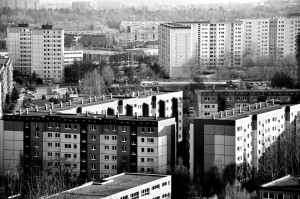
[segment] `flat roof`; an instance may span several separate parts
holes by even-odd
[[[180,23],[165,23],[160,25],[171,28],[181,28],[190,29],[191,28],[190,25],[188,25]]]
[[[167,175],[146,174],[136,173],[123,173],[118,175],[107,178],[99,182],[90,182],[85,184],[81,186],[56,195],[57,196],[50,196],[47,198],[59,198],[63,195],[64,199],[72,198],[72,199],[76,196],[83,199],[98,198],[98,199],[107,197],[118,193],[127,190],[158,180],[167,177]]]
[[[233,121],[247,117],[250,115],[257,115],[275,110],[277,110],[286,107],[286,105],[272,104],[268,103],[267,107],[265,102],[262,102],[261,104],[261,108],[259,108],[259,103],[256,104],[258,105],[253,104],[248,106],[234,109],[234,115],[232,109],[228,110],[226,110],[221,112],[213,113],[213,115],[203,116],[205,117],[199,117],[198,119],[225,120]],[[226,113],[227,111],[227,116],[225,115]],[[250,110],[249,111],[249,106],[250,106]],[[222,113],[222,118],[221,116]],[[241,110],[241,114],[240,112]]]
[[[273,181],[269,183],[265,184],[261,186],[261,190],[269,190],[291,192],[296,193],[300,193],[300,176],[298,175],[289,175]]]

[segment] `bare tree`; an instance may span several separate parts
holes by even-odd
[[[85,96],[100,96],[101,93],[102,83],[103,82],[100,74],[97,69],[92,70],[94,71],[87,72],[84,76],[84,77],[81,81],[79,87],[80,85],[80,90],[84,95]]]
[[[106,66],[104,66],[101,72],[104,82],[107,85],[111,85],[111,84],[114,80],[115,79],[114,72],[110,66],[108,65]]]
[[[204,69],[199,66],[198,67],[198,62],[197,57],[193,57],[189,59],[188,59],[184,65],[183,64],[184,70],[184,72],[193,80],[197,79],[202,73]]]

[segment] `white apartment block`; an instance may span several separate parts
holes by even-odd
[[[9,27],[7,31],[7,40],[8,54],[9,58],[13,60],[14,64],[14,70],[18,71],[21,76],[26,79],[34,72],[41,78],[51,80],[58,83],[63,82],[64,62],[64,53],[63,55],[64,47],[64,30],[52,29],[52,25],[43,25],[41,29],[37,28],[29,28],[28,24],[21,24],[16,27]]]
[[[191,57],[191,29],[190,25],[186,24],[174,23],[166,23],[159,26],[159,48],[158,52],[159,56],[159,64],[163,69],[168,77],[173,78],[181,77],[185,77],[189,76],[188,68],[184,65]]]
[[[198,61],[198,66],[203,67],[207,67],[212,68],[226,66],[241,66],[242,62],[242,22],[238,21],[230,22],[214,22],[205,21],[201,22],[195,22],[191,23],[192,41],[192,56],[196,56]]]
[[[300,17],[294,18],[288,18],[266,19],[242,19],[243,23],[244,32],[243,33],[244,43],[243,50],[245,54],[252,55],[256,57],[269,56],[269,55],[274,56],[278,59],[282,58],[282,57],[295,54],[295,50],[296,45],[295,40],[297,35],[300,31]]]
[[[158,31],[158,28],[161,23],[164,23],[161,21],[122,21],[120,25],[120,32],[132,33],[141,31],[142,30],[147,30]]]
[[[74,64],[75,60],[76,61],[78,62],[83,61],[83,51],[64,51],[64,65],[67,66],[65,65],[70,65]]]

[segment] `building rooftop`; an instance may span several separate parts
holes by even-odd
[[[188,24],[176,23],[165,23],[160,25],[171,28],[184,28],[189,29],[192,27]]]
[[[286,176],[261,186],[261,190],[265,190],[265,191],[269,190],[289,192],[298,193],[299,195],[300,191],[300,176],[297,176],[289,175],[287,176]]]
[[[132,173],[124,173],[104,179],[100,182],[90,182],[83,185],[79,187],[63,192],[54,196],[50,196],[46,198],[60,198],[62,195],[66,199],[70,198],[79,197],[83,199],[97,198],[98,199],[104,198],[132,188],[138,187],[138,186],[161,179],[168,176],[163,175]]]
[[[199,90],[199,92],[204,93],[264,93],[268,92],[279,93],[298,92],[300,93],[300,89],[245,89],[241,90]]]
[[[256,115],[275,110],[281,109],[286,107],[286,105],[284,105],[274,104],[274,102],[270,103],[264,102],[260,102],[262,103],[257,103],[243,107],[231,109],[229,110],[221,111],[217,113],[213,113],[212,115],[201,117],[199,117],[199,119],[203,119],[224,120],[230,120],[232,121],[244,118],[250,115]]]

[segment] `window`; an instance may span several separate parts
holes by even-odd
[[[112,136],[112,140],[117,140],[117,136]]]
[[[147,172],[149,173],[153,173],[154,171],[154,169],[152,168],[147,168]]]
[[[123,196],[119,199],[128,199],[128,196]]]
[[[141,138],[141,142],[144,142],[144,138]]]
[[[74,144],[74,149],[78,148],[77,147],[77,144]]]
[[[117,146],[112,146],[112,150],[115,151],[117,150]]]
[[[154,153],[154,148],[147,148],[147,152],[150,153]]]
[[[107,145],[105,145],[104,148],[105,150],[109,150],[109,146]]]
[[[71,144],[65,144],[65,148],[67,149],[71,149]]]
[[[48,152],[48,157],[52,157],[52,152]]]
[[[92,125],[91,128],[92,131],[95,131],[96,130],[96,126],[94,125]]]
[[[144,162],[144,158],[141,158],[141,162]]]
[[[48,147],[52,147],[52,143],[48,143]]]
[[[106,140],[109,140],[109,136],[104,136],[105,141]]]
[[[236,97],[236,101],[240,101],[241,99],[241,97]]]
[[[154,158],[147,158],[147,163],[154,163]]]
[[[122,127],[122,132],[126,132],[126,127]]]
[[[96,155],[91,155],[91,160],[96,160]]]
[[[35,138],[39,138],[39,133],[35,133],[34,136]]]
[[[159,189],[160,189],[160,184],[154,186],[153,185],[152,190]]]
[[[34,145],[35,148],[38,148],[39,147],[39,143],[35,142]]]
[[[77,130],[77,125],[74,125],[74,130]]]
[[[55,127],[58,128],[60,128],[60,124],[58,123],[56,123]]]
[[[144,152],[144,148],[141,148],[141,152],[143,153]]]
[[[104,169],[107,170],[109,170],[109,165],[104,165]]]
[[[77,154],[73,154],[73,157],[76,159],[77,158]]]
[[[104,130],[107,131],[109,130],[109,126],[104,126]]]
[[[126,162],[127,161],[127,157],[126,156],[122,156],[122,162]]]
[[[77,135],[74,135],[74,139],[77,139]]]
[[[116,165],[112,165],[112,170],[117,170],[117,166]]]
[[[141,196],[144,196],[149,195],[149,188],[145,189],[141,191]]]
[[[94,165],[91,165],[91,170],[96,170],[96,165],[92,164]]]
[[[35,152],[34,157],[39,157],[39,153],[37,152]]]
[[[127,138],[126,137],[122,137],[122,142],[126,142],[127,140]]]
[[[95,141],[96,140],[96,136],[94,135],[92,135],[91,138],[92,141]]]
[[[55,157],[60,157],[60,153],[55,153]]]
[[[148,133],[154,133],[154,129],[152,128],[148,128]]]
[[[55,147],[57,148],[60,147],[60,143],[55,143]]]
[[[71,158],[71,154],[65,154],[65,158]]]
[[[69,124],[70,125],[66,124],[65,125],[65,129],[71,129],[71,125]]]
[[[154,143],[154,138],[147,138],[147,142],[150,143]]]
[[[96,145],[91,145],[91,150],[96,150]]]
[[[52,128],[52,123],[48,123],[47,126],[48,128]]]
[[[122,152],[126,152],[127,150],[127,148],[126,147],[122,147]]]
[[[105,160],[109,160],[109,155],[105,155]]]
[[[135,192],[135,193],[130,194],[130,199],[138,199],[139,197],[139,192]]]
[[[144,133],[145,132],[143,127],[142,129],[141,127],[141,133]]]
[[[48,138],[51,138],[52,137],[52,133],[48,133]]]
[[[117,156],[113,155],[115,156],[112,156],[112,160],[117,160]]]
[[[65,138],[67,139],[71,139],[71,134],[65,134]]]
[[[117,130],[116,126],[112,126],[112,131],[116,131]]]
[[[55,133],[55,138],[60,138],[60,134],[59,133]]]

